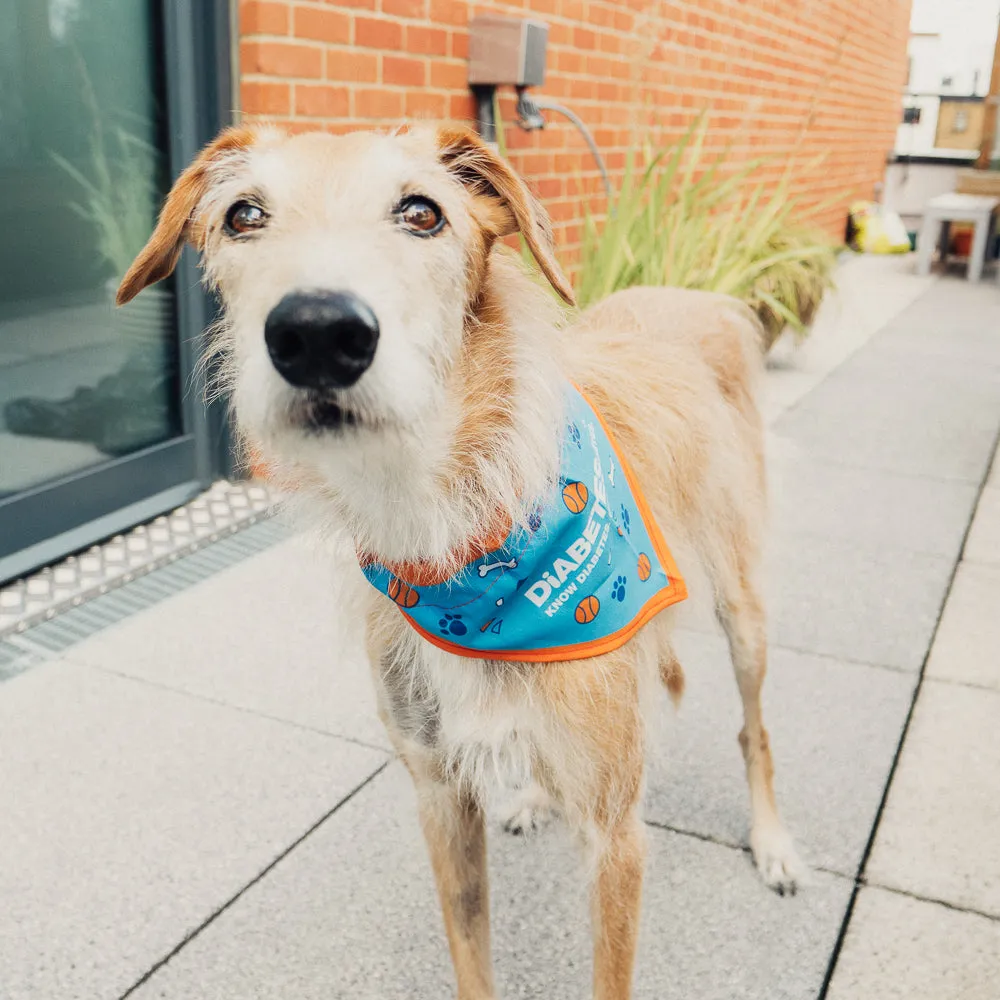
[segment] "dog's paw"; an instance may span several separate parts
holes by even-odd
[[[546,793],[537,785],[532,785],[514,793],[500,810],[499,819],[505,832],[518,836],[525,836],[535,832],[547,825],[553,817],[554,813],[551,801]]]
[[[807,871],[796,851],[792,839],[783,827],[770,827],[751,832],[751,849],[756,866],[766,884],[780,895],[794,895],[805,882]]]

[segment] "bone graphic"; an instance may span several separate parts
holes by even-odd
[[[486,564],[478,566],[478,571],[480,578],[485,577],[490,571],[501,568],[515,569],[517,565],[517,559],[507,561],[500,561],[490,564]]]
[[[608,476],[610,483],[613,487],[615,485],[614,478],[614,473],[615,469],[613,455],[610,459],[610,466]]]

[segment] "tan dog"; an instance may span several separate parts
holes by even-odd
[[[766,622],[756,582],[764,517],[762,434],[752,388],[760,365],[756,324],[746,308],[725,297],[678,290],[637,289],[614,295],[564,326],[553,300],[500,244],[500,238],[520,232],[549,282],[569,304],[573,290],[556,262],[545,215],[510,168],[468,130],[449,128],[384,135],[297,135],[246,129],[227,130],[185,171],[172,190],[152,237],[121,284],[119,303],[170,273],[187,239],[202,252],[208,281],[222,293],[226,316],[216,341],[225,359],[239,427],[324,524],[343,526],[357,548],[406,573],[458,566],[489,548],[497,529],[525,523],[535,499],[551,490],[560,454],[562,387],[571,378],[594,402],[632,466],[679,562],[698,556],[711,581],[744,706],[742,746],[750,789],[752,853],[766,882],[780,892],[794,891],[799,863],[774,805],[772,761],[759,698],[766,667]],[[540,664],[460,658],[422,639],[388,598],[371,590],[368,641],[383,720],[415,783],[462,1000],[493,998],[483,801],[497,779],[529,795],[515,825],[530,825],[532,809],[551,802],[586,843],[593,876],[594,995],[597,1000],[627,1000],[630,994],[645,855],[641,806],[647,714],[658,705],[658,681],[678,697],[684,680],[669,643],[672,611],[663,611],[616,651],[591,658]]]

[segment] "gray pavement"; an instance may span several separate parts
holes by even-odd
[[[799,350],[779,344],[763,390],[772,443],[773,523],[768,579],[773,649],[765,706],[775,748],[780,803],[812,869],[809,886],[793,900],[775,897],[758,881],[746,852],[746,793],[738,747],[739,707],[723,644],[704,608],[685,611],[678,644],[689,682],[684,704],[655,737],[647,806],[651,846],[636,991],[640,999],[988,1000],[1000,996],[1000,666],[996,604],[1000,594],[1000,471],[984,487],[1000,427],[1000,290],[956,280],[914,278],[905,259],[856,259],[841,269],[841,293],[825,305],[812,340]],[[350,592],[354,582],[301,538],[290,538],[0,684],[0,1000],[252,1000],[443,998],[453,995],[447,952],[409,783],[377,724]],[[529,844],[493,831],[490,846],[497,977],[502,996],[567,1000],[588,997],[587,905],[572,847],[559,829],[550,829]]]

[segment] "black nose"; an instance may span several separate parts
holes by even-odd
[[[300,290],[288,294],[270,311],[265,324],[265,342],[274,368],[290,384],[298,388],[319,389],[341,389],[353,385],[369,367],[374,359],[379,333],[378,321],[370,307],[355,295],[323,290]]]

